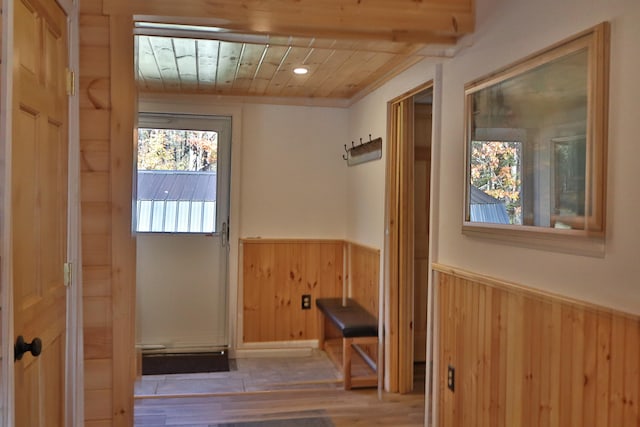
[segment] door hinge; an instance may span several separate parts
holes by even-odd
[[[71,286],[72,280],[72,263],[65,263],[64,266],[64,283],[66,287],[67,287]]]
[[[67,68],[66,71],[66,87],[67,95],[70,96],[74,96],[75,94],[75,72]]]

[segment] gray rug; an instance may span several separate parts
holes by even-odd
[[[260,421],[244,422],[228,423],[211,425],[210,427],[335,427],[331,420],[325,417],[321,418],[309,418],[287,419],[272,420]]]

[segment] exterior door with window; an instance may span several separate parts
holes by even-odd
[[[67,254],[67,225],[68,101],[66,92],[67,38],[67,18],[55,0],[19,0],[14,2],[14,25],[15,43],[12,121],[13,127],[11,165],[11,243],[13,282],[13,302],[15,349],[15,426],[64,426],[65,422],[66,291],[64,273],[64,265]]]
[[[137,232],[137,273],[139,344],[143,349],[164,349],[178,352],[228,347],[228,325],[227,288],[229,195],[231,119],[226,117],[152,113],[140,113],[138,133],[137,208],[136,228]]]

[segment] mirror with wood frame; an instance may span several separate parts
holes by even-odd
[[[605,235],[605,190],[608,62],[608,23],[603,23],[488,76],[465,85],[466,130],[465,135],[465,196],[463,230],[504,233],[523,233],[540,232],[564,235]]]

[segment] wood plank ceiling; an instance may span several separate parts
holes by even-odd
[[[132,0],[131,5],[136,16],[138,87],[141,92],[182,93],[203,93],[244,97],[323,99],[348,101],[362,96],[427,56],[446,54],[456,43],[460,37],[473,31],[473,0],[193,0],[188,2]],[[293,68],[304,67],[309,71],[304,75],[293,74]]]

